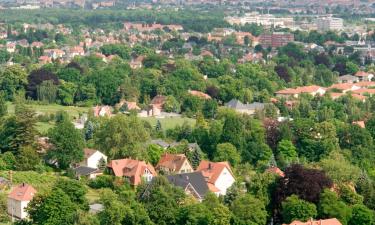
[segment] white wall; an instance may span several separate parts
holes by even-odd
[[[107,156],[106,156],[100,152],[98,151],[97,151],[87,159],[86,166],[89,167],[94,168],[98,168],[98,165],[101,159],[104,158],[104,159],[107,163]]]
[[[232,185],[235,181],[234,177],[232,175],[228,169],[226,167],[221,173],[219,177],[216,181],[214,185],[220,190],[220,195],[225,195],[228,188],[232,186]]]
[[[30,201],[20,201],[9,198],[8,199],[7,206],[8,210],[8,214],[14,217],[16,217],[22,219],[27,217],[28,215],[25,209],[27,206],[29,202]]]

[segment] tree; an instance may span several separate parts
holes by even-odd
[[[248,194],[239,197],[235,200],[233,202],[230,208],[234,216],[234,225],[265,225],[267,221],[267,212],[265,208],[264,203],[259,200]]]
[[[362,205],[354,205],[352,209],[352,216],[350,219],[348,224],[351,225],[370,225],[374,224],[374,212],[367,208],[366,206]]]
[[[231,165],[235,167],[241,161],[241,157],[239,153],[237,151],[236,147],[229,143],[223,143],[218,145],[217,144],[217,149],[214,155],[214,160],[217,161],[228,161]]]
[[[57,123],[55,127],[51,128],[48,133],[48,136],[53,147],[47,154],[49,159],[55,160],[60,168],[65,169],[69,167],[73,163],[79,162],[83,160],[84,154],[83,155],[84,140],[82,134],[74,126],[71,122],[67,120],[62,121]]]
[[[122,157],[147,158],[147,156],[142,144],[146,142],[149,138],[149,133],[147,129],[146,131],[145,125],[141,120],[134,116],[129,117],[125,115],[118,115],[107,120],[104,120],[95,133],[94,138],[95,143],[98,148],[103,151],[109,156],[113,158]]]
[[[317,214],[316,206],[312,203],[299,199],[297,195],[292,195],[284,200],[282,203],[282,215],[284,223],[290,223],[295,220],[303,221],[307,221],[312,218],[316,218]]]
[[[54,103],[56,100],[57,91],[57,87],[53,82],[52,80],[45,80],[47,81],[43,81],[40,85],[37,86],[37,99],[40,101],[50,103]]]
[[[290,140],[287,140],[283,139],[278,143],[277,150],[281,161],[285,163],[289,163],[296,162],[298,158],[296,148]]]
[[[39,165],[41,160],[38,154],[35,149],[31,146],[24,146],[20,148],[19,153],[17,156],[17,161],[16,166],[17,170],[22,170],[26,171],[29,170],[33,170]]]
[[[318,207],[318,212],[320,217],[325,218],[337,218],[343,225],[347,224],[351,216],[351,209],[343,202],[339,200],[337,194],[327,189],[321,194],[320,199],[320,201]]]
[[[42,69],[38,69],[31,72],[27,79],[28,79],[27,92],[26,91],[27,95],[28,96],[34,99],[37,99],[37,94],[38,86],[42,84],[45,81],[51,80],[54,85],[58,85],[59,83],[58,79],[56,75],[50,71],[44,68],[40,68]]]
[[[13,100],[16,94],[24,89],[27,84],[27,75],[24,69],[19,65],[12,65],[14,66],[9,66],[5,68],[0,77],[0,87],[3,92],[4,92],[5,96],[4,96],[6,100]]]
[[[221,203],[216,195],[212,193],[207,193],[204,200],[203,200],[202,204],[204,204],[212,214],[213,216],[213,224],[218,225],[229,225],[231,220],[232,214],[228,208]]]
[[[117,199],[117,195],[110,190],[108,190],[104,189],[104,190],[101,194],[100,201],[103,205],[104,206],[104,210],[103,211],[99,213],[100,223],[102,225],[121,225],[124,218],[127,212],[127,207],[119,201]]]
[[[0,93],[0,118],[4,117],[6,114],[7,116],[8,110],[4,96],[4,94],[2,93]]]
[[[213,224],[213,220],[214,220],[212,213],[206,206],[202,204],[197,203],[195,204],[188,205],[186,206],[181,208],[177,216],[177,223],[175,224]]]
[[[161,156],[164,152],[164,149],[158,145],[152,144],[147,147],[148,162],[149,160],[152,165],[156,165],[159,161],[161,157]]]
[[[32,220],[33,224],[48,225],[64,224],[69,225],[73,225],[75,221],[76,211],[76,206],[72,203],[70,199],[62,190],[57,188],[52,191],[49,195],[41,196],[35,196],[28,206],[27,211],[31,220]]]
[[[88,203],[86,197],[87,189],[83,184],[76,180],[60,179],[56,182],[55,188],[58,188],[64,191],[69,197],[71,201],[79,206],[83,209],[88,209]]]

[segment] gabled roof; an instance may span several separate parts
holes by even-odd
[[[87,148],[85,148],[84,151],[84,157],[85,159],[90,158],[93,154],[97,152],[98,150]]]
[[[370,75],[371,74],[364,71],[358,71],[355,75],[355,76],[360,77],[366,77]]]
[[[80,176],[86,176],[91,174],[94,173],[98,172],[98,169],[84,166],[80,166],[78,167],[73,169],[76,174]]]
[[[136,160],[128,158],[125,159],[113,160],[108,163],[108,167],[112,169],[115,176],[122,176],[130,178],[130,182],[134,185],[138,185],[141,181],[143,175],[146,169],[154,176],[158,175],[157,174],[153,166],[150,164],[143,161]]]
[[[192,90],[187,91],[192,95],[200,98],[204,99],[208,100],[206,99],[212,99],[210,98],[212,97],[207,94],[200,91]]]
[[[207,193],[209,190],[209,188],[206,182],[204,177],[201,172],[194,172],[192,173],[187,173],[167,176],[168,181],[176,186],[183,188],[185,190],[190,185],[196,192],[199,196],[200,198],[204,198],[204,197]]]
[[[311,220],[306,222],[297,221],[299,220],[294,221],[291,223],[289,225],[342,225],[340,221],[335,218],[330,218],[332,219],[315,220]],[[284,225],[288,225],[289,224],[282,224]]]
[[[36,193],[37,191],[30,185],[23,183],[16,187],[9,193],[8,198],[14,199],[20,201],[31,201]]]
[[[334,84],[330,86],[330,89],[348,90],[350,90],[354,87],[358,87],[358,88],[360,87],[355,84],[357,83],[352,84],[354,83],[341,83],[337,84]]]
[[[285,175],[283,171],[277,167],[276,166],[273,166],[269,167],[266,171],[266,172],[278,175],[281,177],[284,177]]]
[[[229,108],[231,108],[237,110],[263,110],[266,105],[270,103],[264,103],[254,102],[250,104],[244,104],[240,101],[236,99],[233,99],[224,105]]]
[[[282,90],[276,92],[276,94],[293,94],[308,93],[312,93],[318,91],[320,89],[324,89],[325,91],[325,88],[315,85],[311,85],[309,86],[305,86],[294,88],[289,88]]]
[[[204,160],[202,160],[199,165],[197,169],[197,171],[201,171],[203,175],[209,183],[214,184],[215,184],[216,180],[217,180],[224,169],[227,168],[228,170],[232,175],[234,177],[233,172],[232,174],[231,168],[228,162],[212,162]]]
[[[156,167],[156,168],[160,169],[162,167],[168,168],[169,170],[174,171],[179,171],[183,165],[187,158],[184,154],[172,154],[166,153],[164,154],[163,154],[158,163]]]
[[[358,80],[358,77],[348,74],[346,75],[340,76],[339,75],[338,80],[350,80],[354,81]]]
[[[156,96],[152,99],[151,104],[156,104],[163,105],[165,103],[166,97],[162,95],[158,95]]]

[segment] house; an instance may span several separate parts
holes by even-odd
[[[268,168],[268,170],[267,168],[265,172],[268,173],[275,174],[281,177],[284,177],[285,175],[283,171],[277,167],[276,166],[272,166]]]
[[[148,113],[148,115],[155,116],[157,116],[161,114],[163,107],[165,103],[166,97],[162,95],[156,95],[151,101],[150,107]]]
[[[132,69],[137,69],[142,68],[142,65],[144,64],[142,64],[145,57],[143,56],[139,56],[136,58],[131,60],[130,64],[129,64]]]
[[[289,98],[291,97],[298,98],[299,95],[304,93],[309,94],[313,96],[320,95],[320,96],[325,94],[326,90],[325,88],[319,86],[313,85],[309,86],[306,86],[294,88],[289,88],[282,90],[278,91],[275,93],[277,97]]]
[[[44,65],[45,64],[51,63],[52,62],[52,58],[48,56],[44,55],[42,57],[41,55],[38,59],[39,63]]]
[[[201,172],[190,172],[192,173],[187,173],[172,175],[167,176],[168,181],[175,186],[180,187],[184,190],[186,194],[191,196],[198,200],[198,201],[202,201],[206,195],[209,191],[209,189],[205,179]]]
[[[156,169],[165,173],[168,174],[190,173],[194,171],[187,158],[184,154],[174,154],[166,153],[161,156],[161,157],[157,165],[156,164]]]
[[[12,42],[8,42],[10,43],[6,43],[6,51],[10,53],[14,53],[16,49],[16,43]]]
[[[137,111],[142,109],[136,104],[138,103],[130,101],[122,100],[121,99],[120,103],[117,104],[116,107],[117,108],[121,111],[123,110],[121,108],[125,107],[126,109],[125,111],[135,110]]]
[[[360,87],[355,84],[349,83],[340,83],[338,84],[334,84],[329,87],[329,90],[336,90],[334,89],[341,91],[343,93],[345,93],[349,91],[354,91],[360,89]]]
[[[210,98],[212,97],[207,94],[200,91],[193,90],[189,90],[188,93],[194,96],[201,98],[205,100],[207,100],[212,99]]]
[[[12,217],[16,218],[21,219],[27,218],[28,215],[25,209],[33,198],[37,192],[32,186],[24,183],[22,183],[16,187],[9,193],[7,201],[7,206],[8,214]]]
[[[80,166],[84,166],[92,168],[96,168],[96,169],[100,168],[100,166],[101,164],[106,165],[107,161],[107,156],[97,150],[88,148],[85,148],[84,151],[84,159],[80,164]]]
[[[169,143],[163,140],[159,139],[154,139],[153,141],[152,139],[150,143],[153,144],[157,145],[161,147],[165,150],[171,147],[175,147],[176,146],[180,143],[176,142]]]
[[[374,89],[360,88],[362,89],[358,89],[351,92],[357,94],[362,95],[367,95],[371,96],[375,94],[375,89]]]
[[[153,166],[150,164],[143,161],[136,160],[129,158],[125,158],[127,159],[111,160],[107,166],[110,171],[113,175],[121,177],[126,177],[124,178],[128,179],[129,183],[135,186],[139,185],[142,181],[143,180],[147,182],[151,181],[153,177],[157,176],[157,174]]]
[[[342,223],[338,220],[335,218],[330,218],[332,219],[328,219],[314,220],[312,219],[306,222],[302,222],[297,220],[292,222],[293,223],[287,224],[282,224],[285,225],[342,225]]]
[[[95,106],[93,109],[94,115],[95,117],[99,117],[108,116],[108,117],[112,116],[112,108],[109,106]]]
[[[339,76],[337,79],[338,83],[352,83],[350,84],[354,83],[359,82],[359,78],[355,76],[349,74],[347,75]]]
[[[212,162],[204,160],[202,160],[199,165],[197,169],[197,171],[201,171],[203,176],[204,176],[210,191],[211,191],[218,195],[225,195],[228,188],[232,186],[232,185],[235,181],[235,179],[230,166],[228,162]]]
[[[365,128],[365,122],[363,121],[353,121],[352,123],[353,125],[357,125],[362,128]]]
[[[82,177],[86,177],[92,179],[96,178],[98,176],[103,174],[103,173],[100,169],[96,168],[89,167],[85,166],[79,166],[75,168],[74,167],[73,171],[77,179],[80,179]]]
[[[84,56],[85,52],[84,48],[80,46],[75,46],[71,48],[70,47],[69,54],[70,52],[70,57],[74,58],[76,56]]]
[[[371,73],[366,72],[362,71],[358,71],[355,75],[360,81],[371,81],[373,79],[374,75]]]
[[[249,104],[244,104],[238,100],[237,99],[233,99],[224,105],[227,106],[225,107],[235,110],[236,112],[250,115],[254,115],[257,111],[263,111],[266,106],[272,104],[270,103],[262,103],[256,102]]]

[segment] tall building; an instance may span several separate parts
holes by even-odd
[[[268,47],[270,46],[274,48],[280,47],[285,45],[289,43],[294,41],[294,35],[290,33],[280,32],[275,32],[271,34],[264,34],[260,35],[259,39],[259,43],[264,47]]]
[[[316,21],[317,29],[320,31],[339,30],[342,30],[343,28],[343,19],[339,18],[329,17],[325,17],[323,18],[318,18]]]

